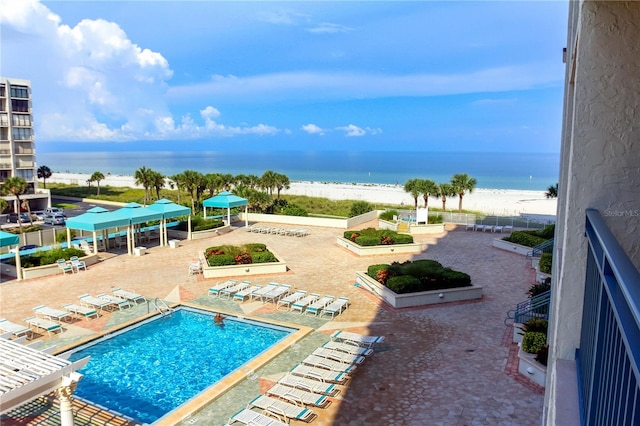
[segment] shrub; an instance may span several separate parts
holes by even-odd
[[[535,354],[541,349],[546,346],[546,334],[541,332],[526,332],[522,339],[522,348],[524,352]]]
[[[24,268],[55,264],[58,259],[62,259],[69,260],[71,256],[76,256],[81,257],[87,255],[82,249],[68,248],[64,249],[60,248],[52,248],[54,249],[37,252],[31,255],[22,257],[21,260],[21,264]],[[13,258],[8,261],[14,265],[15,260]]]
[[[240,246],[227,245],[210,247],[205,250],[205,255],[210,266],[219,266],[239,264],[252,264],[274,262],[278,261],[274,254],[268,251],[266,245],[262,243],[250,243]]]
[[[390,265],[386,264],[376,264],[374,265],[370,265],[367,270],[367,275],[375,279],[377,279],[377,275],[378,271],[384,270],[388,270]]]
[[[546,239],[533,235],[526,231],[514,231],[508,236],[503,238],[503,240],[528,247],[533,247],[538,245],[546,241]]]
[[[61,232],[56,235],[56,242],[58,243],[62,243],[67,241],[67,237],[66,232]],[[76,233],[74,229],[71,229],[70,232],[71,239],[73,239],[76,235]]]
[[[250,243],[242,246],[243,249],[250,253],[260,252],[264,252],[268,250],[265,244],[261,243]]]
[[[352,205],[350,211],[350,217],[353,217],[361,215],[369,212],[373,210],[373,206],[369,203],[365,201],[355,201]]]
[[[263,251],[265,252],[256,252],[252,253],[253,264],[254,263],[266,263],[277,262],[278,260],[273,253],[272,253],[268,251]]]
[[[282,215],[295,216],[304,216],[304,217],[308,216],[308,212],[305,209],[294,204],[291,204],[281,210]]]
[[[536,354],[535,359],[537,361],[541,364],[547,367],[548,359],[549,345],[545,345],[545,346],[539,349]]]
[[[380,240],[380,244],[385,245],[393,245],[395,242],[392,236],[382,236]]]
[[[413,237],[413,236],[405,234],[397,234],[395,237],[395,244],[410,244],[414,242]]]
[[[252,257],[250,253],[244,252],[246,253],[241,253],[235,256],[234,259],[236,264],[250,264],[253,262]]]
[[[554,238],[555,229],[555,225],[553,224],[549,225],[544,228],[540,230],[536,231],[533,232],[533,235],[546,239],[546,240]]]
[[[545,292],[549,291],[551,287],[551,282],[550,278],[546,278],[544,282],[540,283],[533,284],[526,293],[531,297],[534,297]]]
[[[453,288],[469,286],[471,285],[471,280],[469,275],[463,272],[453,270],[449,268],[443,268],[441,276],[443,283],[447,286],[443,288]]]
[[[552,265],[552,254],[550,253],[542,253],[539,262],[539,268],[540,272],[549,274],[551,273]]]
[[[396,210],[387,210],[380,214],[379,218],[383,220],[390,221],[392,221],[395,215],[397,218],[399,215],[398,211]]]
[[[413,276],[407,275],[401,275],[399,276],[395,276],[388,279],[386,285],[388,288],[398,294],[410,293],[412,292],[421,291],[421,283],[419,279]]]
[[[524,323],[521,329],[525,332],[541,332],[546,334],[548,329],[548,320],[537,318],[532,318]]]
[[[354,242],[359,245],[362,246],[373,246],[380,245],[380,238],[375,236],[362,235],[358,237],[357,237]]]
[[[235,256],[230,254],[221,254],[219,255],[214,255],[207,258],[208,264],[213,267],[218,266],[235,265]]]
[[[367,228],[360,231],[348,230],[343,233],[343,237],[362,246],[388,245],[393,244],[408,244],[413,243],[413,236],[406,234],[400,234],[391,230],[380,230],[373,228]],[[370,237],[364,240],[359,240],[360,237]],[[366,243],[362,244],[357,241],[365,241]]]

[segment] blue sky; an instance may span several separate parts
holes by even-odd
[[[0,72],[3,76],[31,80],[37,147],[47,151],[58,148],[83,150],[146,149],[291,149],[559,152],[564,72],[562,49],[566,44],[568,1],[410,1],[283,2],[211,1],[62,1],[0,0]]]

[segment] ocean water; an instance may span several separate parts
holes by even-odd
[[[38,165],[47,165],[53,172],[92,173],[96,171],[118,175],[133,175],[137,169],[144,166],[169,176],[191,169],[204,173],[254,174],[260,176],[268,169],[287,175],[291,181],[301,181],[388,184],[403,184],[411,178],[431,179],[438,183],[448,182],[455,173],[466,173],[477,180],[476,188],[490,188],[532,190],[546,190],[548,186],[557,184],[559,173],[559,153],[487,153],[451,152],[316,151],[137,151],[101,152],[44,152],[38,151]]]

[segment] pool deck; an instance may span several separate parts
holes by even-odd
[[[0,284],[0,316],[18,324],[33,314],[33,307],[44,304],[58,309],[65,303],[77,303],[79,294],[89,293],[93,295],[121,288],[172,303],[191,303],[230,313],[238,313],[308,327],[310,331],[293,343],[289,341],[264,364],[241,371],[245,379],[236,381],[231,390],[201,397],[202,408],[193,414],[183,413],[163,419],[161,424],[220,425],[329,338],[334,331],[342,329],[370,335],[384,335],[386,339],[355,373],[327,408],[311,408],[317,415],[310,425],[539,425],[542,416],[543,390],[517,373],[516,346],[509,341],[513,330],[502,323],[507,311],[523,300],[534,278],[529,262],[525,257],[491,247],[496,234],[451,229],[443,234],[415,237],[416,241],[428,243],[427,251],[419,255],[385,255],[359,257],[336,244],[336,237],[343,234],[341,229],[309,227],[310,236],[302,237],[250,233],[241,228],[226,234],[202,240],[184,241],[175,249],[150,244],[144,256],[129,256],[121,250],[100,254],[101,262],[77,273],[21,281],[7,281]],[[273,303],[249,302],[242,303],[208,296],[208,288],[224,279],[203,279],[201,275],[188,276],[188,265],[206,246],[263,242],[287,262],[290,271],[283,274],[246,277],[254,284],[276,282],[316,293],[350,297],[350,308],[332,320],[276,310]],[[368,265],[428,257],[470,275],[473,282],[483,288],[484,295],[481,301],[396,310],[383,303],[365,290],[355,286],[355,271],[365,271]],[[65,346],[146,314],[148,306],[141,304],[132,309],[107,313],[95,320],[79,320],[63,325],[64,332],[53,337],[36,335],[33,340],[45,345]],[[2,417],[2,426],[35,424],[48,412],[34,403],[9,418]],[[81,416],[76,424],[129,424],[103,413]],[[81,413],[92,410],[75,401],[75,408]],[[361,227],[376,226],[370,222]]]

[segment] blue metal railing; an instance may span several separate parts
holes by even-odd
[[[640,351],[640,274],[596,211],[589,209],[586,215],[586,234],[589,248],[587,262],[580,347],[576,352],[581,425],[640,425],[640,373],[639,369]]]
[[[517,304],[516,309],[508,311],[505,320],[505,325],[510,325],[509,321],[513,319],[513,323],[522,324],[531,319],[535,318],[548,320],[549,314],[549,308],[551,295],[551,291],[547,291],[537,295]]]
[[[552,253],[553,249],[554,241],[553,237],[552,239],[547,240],[544,242],[533,247],[531,251],[527,253],[528,258],[529,257],[540,257],[542,253]]]

